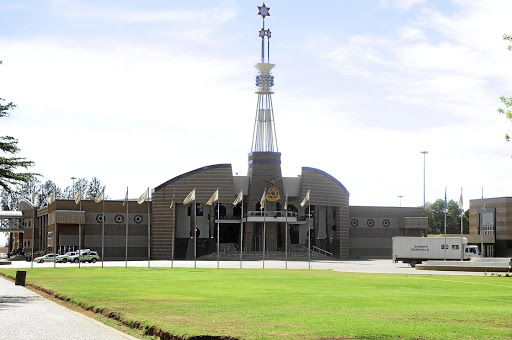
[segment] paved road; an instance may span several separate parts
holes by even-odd
[[[391,259],[380,260],[357,260],[335,261],[311,261],[311,269],[330,269],[335,271],[348,272],[378,273],[432,275],[484,275],[481,273],[446,271],[436,271],[418,270],[411,268],[408,264],[398,263],[393,263]],[[150,263],[151,267],[175,267],[194,268],[194,261],[175,261],[155,260]],[[284,269],[286,265],[285,261],[265,260],[265,269]],[[300,261],[288,261],[287,269],[308,269],[308,262]],[[4,265],[0,267],[9,268],[30,268],[32,263],[23,261],[14,261],[9,265]],[[217,261],[196,261],[195,266],[198,268],[217,268]],[[257,269],[263,267],[263,261],[244,261],[242,265],[243,268]],[[240,261],[220,261],[219,268],[240,268]],[[125,261],[104,261],[104,267],[125,267]],[[127,267],[148,267],[148,261],[129,261]],[[34,263],[33,268],[46,268],[53,267],[54,263]],[[59,263],[55,266],[61,268],[78,267],[78,264],[70,263]],[[80,265],[84,267],[101,267],[101,261],[94,264],[85,263]]]
[[[72,311],[33,292],[21,286],[16,286],[13,282],[0,278],[0,339],[39,339],[137,339],[77,312]]]

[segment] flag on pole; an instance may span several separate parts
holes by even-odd
[[[459,208],[463,210],[463,191],[461,187],[461,192],[459,200]]]
[[[125,197],[123,204],[124,207],[128,201],[128,186],[127,189]]]
[[[55,190],[52,194],[49,194],[51,195],[47,197],[47,201],[49,205],[50,204],[54,202],[56,198]]]
[[[309,200],[310,198],[310,190],[308,190],[308,191],[302,202],[300,203],[301,207],[304,207]]]
[[[97,197],[95,198],[95,202],[98,203],[102,201],[103,201],[104,197],[105,186],[103,186],[102,191],[98,193]]]
[[[187,196],[184,200],[183,203],[185,205],[189,204],[190,202],[195,201],[195,189],[193,189]]]
[[[288,194],[286,194],[285,202],[284,206],[284,210],[287,211],[288,207]]]
[[[483,187],[482,189],[482,194],[481,203],[482,209],[483,211],[487,210],[485,208],[485,203],[483,193]]]
[[[174,205],[174,198],[171,202],[170,207],[170,209],[172,209]]]
[[[75,194],[74,198],[75,202],[75,204],[79,204],[81,200],[81,190],[82,189],[78,190]]]
[[[447,209],[448,208],[447,199],[447,187],[445,187],[445,192],[444,205],[444,209]]]
[[[233,203],[234,206],[238,205],[239,203],[243,201],[243,189],[237,196]]]
[[[34,192],[32,191],[27,197],[28,200],[32,203],[33,203],[34,196]]]
[[[149,194],[149,188],[147,188],[144,193],[140,196],[138,200],[138,204],[142,204],[143,203],[147,200],[148,200]]]
[[[266,189],[265,189],[261,198],[260,203],[260,209],[265,209],[266,195]]]
[[[218,201],[219,197],[219,193],[218,188],[211,197],[206,204],[207,205],[211,205],[215,202]]]

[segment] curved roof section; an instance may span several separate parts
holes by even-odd
[[[34,208],[34,205],[28,200],[24,198],[22,200],[21,198],[19,202],[18,203],[18,208],[20,211],[31,210]]]
[[[347,196],[351,196],[349,192],[341,182],[331,175],[322,170],[310,167],[302,167],[302,172],[309,171],[313,172],[318,173],[328,178],[335,183],[343,190],[344,190],[347,195]]]
[[[231,168],[231,164],[213,164],[215,165],[210,165],[199,168],[185,173],[175,177],[167,181],[160,185],[155,188],[155,191],[159,190],[172,183],[195,174],[214,169],[225,168]]]

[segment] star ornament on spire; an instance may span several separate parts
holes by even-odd
[[[270,8],[268,6],[267,8],[264,2],[262,6],[257,6],[259,11],[258,14],[259,15],[261,15],[264,20],[266,16],[270,16],[269,11]]]

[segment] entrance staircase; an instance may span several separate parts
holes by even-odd
[[[220,260],[225,261],[240,261],[240,252],[238,244],[232,243],[221,243],[219,248],[220,252]],[[308,261],[308,251],[307,246],[301,245],[290,245],[288,249],[288,261]],[[311,260],[332,260],[332,254],[322,249],[312,246],[311,256]],[[243,261],[255,261],[262,260],[262,251],[251,251],[244,249],[243,254]],[[267,251],[265,254],[265,260],[280,260],[284,261],[286,259],[284,251]],[[197,260],[207,260],[217,261],[217,251],[200,257]]]

